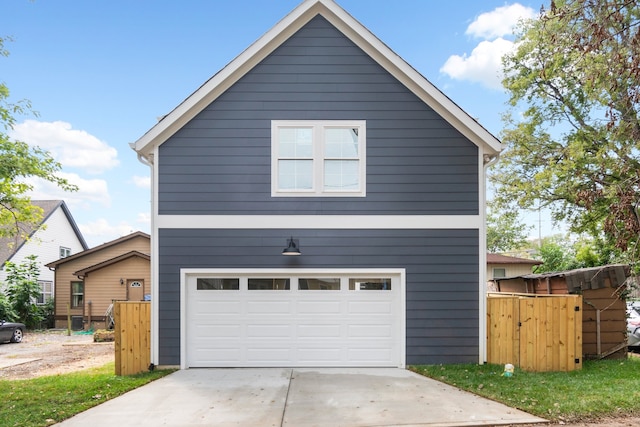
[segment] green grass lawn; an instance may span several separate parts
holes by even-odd
[[[623,360],[584,361],[582,370],[564,373],[555,372],[541,373],[525,372],[517,369],[511,378],[503,376],[503,366],[493,365],[451,365],[415,366],[410,369],[418,373],[547,419],[557,421],[594,420],[605,417],[636,416],[640,415],[640,358],[634,357]]]
[[[114,375],[115,370],[113,362],[102,367],[69,374],[43,377],[27,380],[0,380],[0,426],[40,427],[54,424],[120,395],[166,375],[173,371],[156,371],[143,373],[131,376],[118,376]]]

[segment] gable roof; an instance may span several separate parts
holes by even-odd
[[[540,265],[544,263],[541,261],[530,259],[522,258],[507,256],[499,254],[491,253],[487,253],[487,264],[517,264]]]
[[[136,141],[130,145],[139,155],[148,161],[154,150],[210,104],[256,65],[316,16],[321,15],[407,87],[462,134],[478,146],[485,148],[491,155],[497,155],[502,149],[500,141],[444,94],[361,24],[332,0],[305,0],[264,35],[217,73]]]
[[[150,261],[150,255],[134,250],[115,257],[105,261],[96,264],[77,271],[73,273],[76,276],[86,276],[92,272],[109,266],[133,257],[141,258],[145,260]]]
[[[47,264],[46,263],[46,267],[54,269],[60,265],[65,263],[85,256],[102,250],[109,247],[114,246],[118,244],[138,237],[142,237],[150,239],[150,236],[146,233],[138,231],[122,237],[92,248],[52,262]]]
[[[28,224],[20,223],[19,226],[26,232],[14,237],[0,237],[0,266],[2,266],[14,256],[26,243],[46,222],[57,209],[60,206],[81,245],[86,250],[88,246],[69,210],[66,204],[63,200],[32,200],[31,203],[39,207],[44,211],[40,222],[36,224]]]

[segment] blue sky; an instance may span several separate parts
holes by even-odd
[[[11,91],[11,102],[28,99],[39,116],[21,116],[11,136],[50,151],[63,166],[63,174],[81,189],[76,193],[65,193],[41,182],[34,182],[33,199],[65,199],[89,246],[94,246],[138,230],[150,232],[149,168],[139,162],[129,146],[202,84],[267,31],[299,4],[301,0],[247,0],[225,1],[191,0],[61,0],[4,0],[0,6],[0,37],[10,37],[14,40],[5,44],[11,55],[0,59],[0,79]],[[419,0],[337,0],[340,5],[497,137],[501,129],[500,115],[505,111],[506,96],[499,86],[498,66],[500,54],[512,46],[511,28],[520,16],[535,16],[541,4],[527,1],[461,0],[450,2]],[[550,234],[549,220],[544,219],[543,234]],[[526,218],[537,227],[538,214]]]

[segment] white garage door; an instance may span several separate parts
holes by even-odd
[[[360,273],[319,273],[311,274],[267,272],[241,275],[205,273],[183,275],[186,288],[183,357],[183,367],[243,367],[404,366],[404,310],[401,274]]]

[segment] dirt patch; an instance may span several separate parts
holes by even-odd
[[[43,332],[27,332],[22,342],[15,344],[0,344],[0,378],[5,380],[28,379],[43,376],[63,374],[93,367],[101,366],[114,360],[114,342],[93,343],[93,335],[77,335],[73,333],[67,337],[67,331],[51,330]]]

